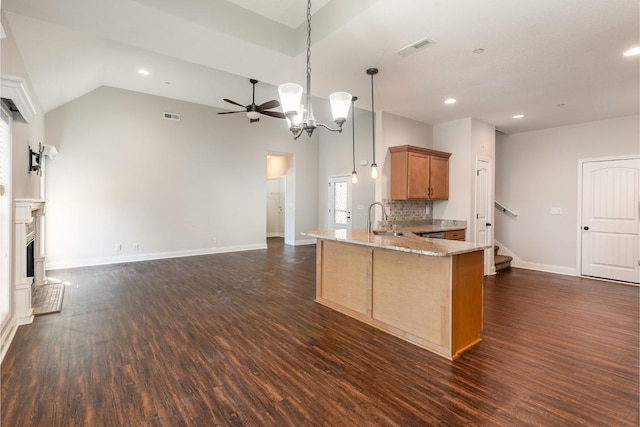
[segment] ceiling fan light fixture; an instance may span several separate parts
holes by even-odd
[[[260,115],[257,111],[250,111],[246,114],[249,119],[254,120],[259,119]]]

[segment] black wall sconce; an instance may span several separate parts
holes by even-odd
[[[29,145],[29,174],[32,172],[36,172],[39,176],[41,173],[41,163],[43,159],[43,154],[44,148],[40,142],[39,145],[39,151],[34,152]]]

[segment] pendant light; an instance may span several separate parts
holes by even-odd
[[[311,55],[311,1],[308,0],[307,7],[307,33],[306,82],[307,86],[306,91],[306,105],[301,104],[303,89],[301,85],[294,83],[286,83],[279,86],[278,90],[283,112],[287,119],[289,130],[294,134],[294,139],[298,139],[304,130],[310,138],[315,129],[319,126],[334,132],[342,132],[342,126],[346,120],[351,106],[351,94],[344,92],[335,92],[330,95],[330,101],[333,119],[338,127],[337,129],[332,128],[322,123],[316,121],[313,114],[311,102],[311,67],[310,63]]]
[[[351,177],[352,183],[355,184],[358,182],[358,178],[356,169],[355,164],[355,108],[354,103],[358,100],[357,96],[352,96],[351,100],[352,122],[352,159],[353,167]]]
[[[378,173],[377,166],[375,158],[375,121],[374,98],[374,86],[373,79],[376,74],[380,71],[376,68],[370,68],[366,70],[367,74],[371,76],[371,100],[372,126],[373,160],[371,166],[371,176],[374,180],[378,177]]]

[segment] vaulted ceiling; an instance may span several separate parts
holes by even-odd
[[[526,1],[500,0],[314,0],[312,7],[312,95],[324,98],[337,89],[359,96],[358,107],[370,109],[370,78],[364,71],[372,66],[381,70],[375,79],[375,109],[433,124],[466,117],[481,119],[507,134],[639,113],[639,57],[623,57],[623,51],[640,45],[639,2],[635,0],[546,0]],[[46,112],[103,85],[111,86],[228,109],[223,97],[250,104],[251,88],[248,78],[261,80],[256,89],[256,102],[277,98],[277,85],[293,80],[305,86],[306,37],[306,0],[2,0],[2,6],[41,105]],[[395,52],[427,37],[434,41],[430,46],[403,57]],[[443,104],[446,98],[457,98],[456,104]],[[140,67],[150,71],[146,77],[137,73]]]

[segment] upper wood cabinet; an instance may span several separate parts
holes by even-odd
[[[388,148],[391,154],[391,185],[390,198],[394,200],[448,200],[449,188],[449,153],[407,145]]]

